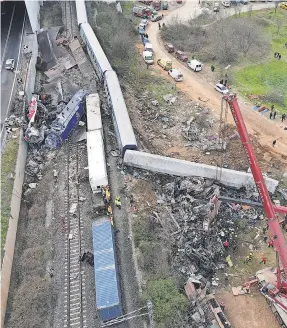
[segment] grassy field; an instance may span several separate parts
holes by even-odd
[[[9,177],[10,173],[14,173],[17,158],[18,148],[18,139],[10,139],[7,144],[5,152],[1,158],[1,250],[4,247],[6,239],[6,235],[8,227],[8,224],[10,216],[10,206],[13,189],[14,180]]]
[[[276,109],[282,112],[287,112],[287,48],[284,46],[287,41],[287,10],[285,10],[278,8],[276,14],[274,9],[258,11],[252,12],[252,17],[255,17],[259,23],[265,26],[264,30],[271,39],[270,50],[270,54],[266,60],[256,65],[252,64],[247,65],[246,68],[238,69],[235,74],[235,82],[236,88],[246,96],[251,95],[256,95],[261,96],[261,102],[268,106],[274,104]],[[274,52],[279,52],[282,56],[281,60],[279,60],[274,58]]]

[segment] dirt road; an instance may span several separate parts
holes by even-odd
[[[200,76],[200,73],[194,73],[186,66],[165,51],[164,47],[159,35],[158,23],[150,23],[147,32],[155,52],[155,62],[160,58],[168,58],[177,64],[174,66],[180,68],[184,76],[184,82],[177,84],[177,87],[188,95],[192,99],[198,102],[200,102],[199,98],[206,98],[209,100],[203,103],[201,103],[214,110],[215,115],[219,117],[221,106],[221,95],[215,91],[213,84],[210,84]],[[239,96],[239,104],[249,133],[255,135],[258,141],[262,146],[270,148],[270,150],[274,156],[281,160],[286,161],[287,152],[286,131],[284,131],[283,126],[279,122],[271,121],[251,109],[252,105]],[[179,8],[168,13],[164,12],[165,17],[164,18],[165,23],[168,23],[173,17],[178,16],[184,20],[187,19],[193,15],[200,12],[200,9],[197,2],[193,1],[187,1],[186,4]],[[231,114],[229,112],[228,117],[228,122],[234,124],[234,122]],[[257,5],[252,9],[266,8],[266,5]],[[169,78],[166,71],[160,70],[161,74]],[[276,139],[277,141],[276,147],[272,147],[272,141]],[[209,69],[209,67],[205,67],[204,69]]]

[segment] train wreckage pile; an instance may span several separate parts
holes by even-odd
[[[264,219],[262,208],[254,208],[231,203],[222,203],[216,199],[218,195],[250,200],[258,202],[259,198],[258,192],[251,188],[239,190],[224,187],[213,181],[202,178],[192,177],[184,178],[176,177],[170,182],[157,185],[157,209],[152,212],[152,219],[155,220],[169,240],[172,251],[171,259],[173,268],[186,284],[185,289],[187,295],[190,300],[190,309],[187,327],[208,327],[215,324],[215,317],[223,323],[223,327],[231,327],[212,293],[212,289],[218,285],[218,279],[215,274],[220,271],[227,276],[226,268],[233,265],[231,255],[238,245],[238,234],[246,229],[251,229],[256,222]],[[226,250],[223,244],[227,239],[230,245]],[[158,181],[159,175],[153,181]],[[212,315],[213,311],[218,315]]]
[[[263,210],[231,203],[223,203],[216,201],[216,195],[226,195],[240,199],[247,198],[254,201],[258,201],[259,195],[255,190],[234,190],[220,185],[213,181],[202,178],[188,177],[190,178],[175,178],[174,181],[166,184],[158,192],[158,198],[157,200],[159,213],[153,212],[155,219],[170,233],[172,240],[174,249],[173,260],[173,266],[179,272],[183,278],[187,279],[191,276],[198,275],[205,278],[212,278],[217,269],[225,268],[226,262],[225,256],[226,254],[223,244],[224,240],[228,240],[231,249],[236,248],[237,242],[237,233],[242,230],[242,226],[243,222],[248,223],[247,227],[263,219]]]

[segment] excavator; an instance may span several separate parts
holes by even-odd
[[[287,328],[287,247],[286,240],[275,212],[283,213],[287,214],[287,207],[280,206],[278,207],[273,204],[270,197],[260,168],[257,161],[254,150],[251,144],[240,108],[235,94],[223,94],[223,99],[229,106],[242,143],[247,155],[251,171],[262,203],[256,203],[260,206],[263,206],[270,233],[270,237],[273,241],[274,249],[276,252],[277,268],[266,268],[257,272],[254,279],[246,284],[249,286],[253,283],[259,283],[261,293],[266,299],[272,311],[278,320],[279,324],[284,328]]]

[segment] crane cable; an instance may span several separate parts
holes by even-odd
[[[218,141],[220,143],[221,147],[219,151],[217,164],[216,173],[216,179],[217,181],[221,179],[222,173],[222,168],[224,161],[225,155],[224,146],[226,138],[227,118],[228,109],[228,105],[226,101],[222,98],[221,103],[220,122],[219,126]],[[225,104],[225,109],[224,106],[224,102]]]

